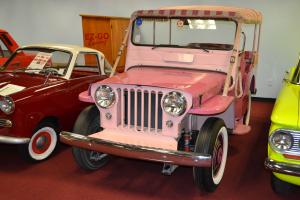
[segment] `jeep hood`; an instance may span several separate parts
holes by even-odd
[[[286,82],[285,82],[278,96],[272,112],[271,119],[272,122],[276,124],[292,128],[296,128],[299,127],[299,100],[300,86]]]
[[[25,90],[32,88],[36,86],[40,86],[44,84],[46,80],[46,76],[26,73],[18,73],[4,72],[0,72],[0,96],[3,96],[12,95],[22,91]],[[55,79],[53,79],[51,77],[50,81]]]
[[[107,84],[119,84],[138,85],[167,88],[178,90],[182,90],[190,93],[194,97],[199,97],[199,95],[202,95],[202,101],[204,101],[215,95],[220,94],[222,90],[225,81],[226,75],[222,73],[217,72],[201,71],[197,70],[158,68],[143,67],[141,68],[133,68],[125,72],[104,80],[102,83]]]

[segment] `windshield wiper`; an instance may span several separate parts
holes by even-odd
[[[172,44],[160,44],[158,45],[153,45],[152,49],[155,49],[159,47],[172,47],[183,48],[183,46]]]
[[[200,49],[204,51],[205,52],[209,53],[210,51],[208,49],[204,48],[198,48],[196,49]]]
[[[189,43],[187,47],[190,48],[194,48],[203,50],[205,52],[209,53],[209,50],[203,47],[202,48],[203,44],[201,43]]]
[[[159,47],[169,47],[184,48],[194,48],[203,50],[205,52],[209,53],[209,50],[205,48],[201,47],[199,43],[191,43],[187,46],[183,46],[172,44],[165,44],[155,45],[151,48],[154,49],[155,49]]]

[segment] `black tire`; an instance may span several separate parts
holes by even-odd
[[[228,148],[228,135],[226,127],[223,120],[215,118],[210,118],[205,122],[198,135],[196,140],[195,147],[195,152],[200,153],[208,154],[212,156],[212,160],[211,167],[193,167],[193,175],[194,181],[198,188],[202,191],[207,192],[211,192],[215,191],[221,180],[223,176],[225,168],[227,156]]]
[[[279,179],[272,173],[271,178],[271,185],[274,192],[281,195],[286,195],[290,194],[293,190],[295,186],[293,185],[283,181]]]
[[[86,136],[91,134],[94,133],[101,131],[102,129],[100,126],[100,117],[99,112],[96,106],[92,105],[83,110],[78,117],[75,123],[73,131],[75,133],[81,134]],[[105,154],[98,152],[84,149],[76,147],[73,147],[72,150],[73,156],[76,162],[82,169],[89,170],[96,170],[100,168],[106,164],[109,158],[110,157],[106,154]]]
[[[58,126],[54,121],[50,120],[44,120],[34,129],[33,134],[29,143],[28,144],[20,145],[19,148],[20,153],[23,158],[28,161],[33,162],[39,162],[48,159],[56,149],[58,142],[58,134],[57,128]]]

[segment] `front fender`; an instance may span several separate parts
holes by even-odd
[[[94,101],[91,95],[90,94],[89,90],[87,90],[85,91],[80,93],[79,96],[79,100],[83,102],[92,103],[94,103]]]

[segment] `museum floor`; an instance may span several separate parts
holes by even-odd
[[[172,176],[167,176],[161,175],[161,164],[113,157],[109,163],[99,171],[89,173],[82,170],[74,163],[71,153],[71,148],[65,146],[61,146],[55,155],[48,160],[38,164],[29,164],[20,158],[16,147],[4,145],[0,145],[0,199],[31,199],[73,199],[99,199],[140,199],[224,199],[299,199],[300,189],[296,191],[291,196],[281,197],[273,193],[270,184],[270,173],[264,169],[263,163],[266,156],[267,140],[267,134],[269,126],[269,117],[273,106],[273,102],[268,102],[254,101],[251,121],[252,125],[252,130],[250,134],[242,136],[230,136],[230,144],[229,155],[223,180],[217,191],[211,194],[203,194],[199,192],[193,184],[192,173],[192,169],[187,167],[181,167],[176,170]]]

